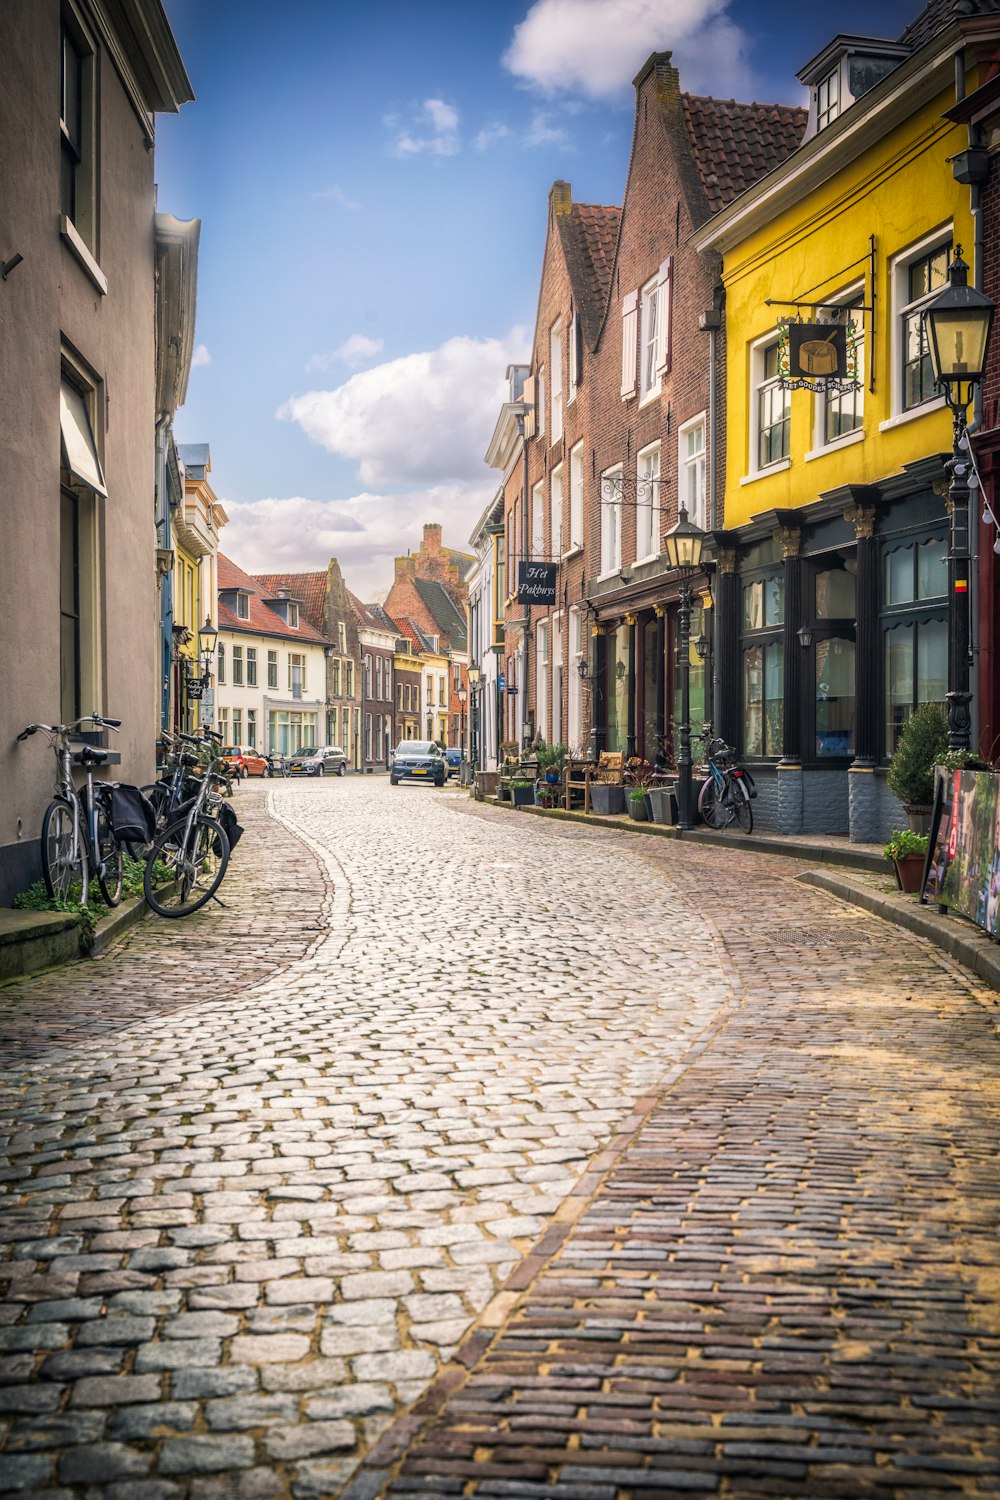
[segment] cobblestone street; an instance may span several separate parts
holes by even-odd
[[[793,862],[537,819],[471,804],[465,794],[350,779],[244,784],[236,795],[247,832],[220,893],[227,903],[176,925],[148,919],[101,958],[0,991],[4,1030],[0,1373],[0,1493],[123,1500],[288,1500],[461,1495],[614,1500],[705,1492],[728,1497],[1000,1495],[1000,1189],[995,1162],[1000,1110],[996,998],[926,944],[796,882]]]

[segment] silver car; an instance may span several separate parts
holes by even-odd
[[[345,752],[340,746],[306,747],[289,757],[289,770],[291,775],[304,775],[320,777],[326,774],[346,775],[347,761]]]

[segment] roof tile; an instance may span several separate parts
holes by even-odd
[[[305,619],[297,630],[285,624],[284,620],[264,603],[260,581],[242,570],[220,551],[218,555],[218,588],[220,593],[227,590],[245,591],[249,597],[249,619],[239,619],[220,599],[218,606],[219,628],[273,636],[313,643],[326,644],[323,634]]]
[[[693,153],[711,213],[716,213],[786,159],[800,145],[809,115],[805,109],[775,104],[742,104],[735,101],[681,94],[685,121]]]

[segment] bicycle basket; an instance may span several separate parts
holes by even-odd
[[[113,784],[110,789],[110,820],[116,841],[146,844],[153,840],[156,824],[156,814],[151,802],[137,786],[125,784]]]

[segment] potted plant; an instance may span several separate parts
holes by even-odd
[[[948,752],[948,727],[946,714],[939,704],[925,704],[919,706],[908,718],[901,731],[899,741],[888,768],[887,783],[904,807],[911,830],[921,833],[928,832],[934,795],[934,766],[943,762]]]
[[[590,791],[592,811],[598,815],[606,816],[623,814],[626,810],[625,787],[618,781],[595,781],[591,783]]]
[[[907,893],[917,893],[920,889],[928,844],[928,835],[907,829],[894,831],[883,852],[886,859],[893,863],[897,887],[901,891]]]
[[[532,781],[523,779],[513,779],[510,784],[512,803],[515,808],[534,805],[534,785]]]
[[[649,812],[645,788],[636,786],[629,789],[628,798],[628,810],[630,818],[634,821],[641,822],[649,821]]]
[[[538,750],[536,756],[540,774],[544,776],[545,781],[551,785],[556,785],[560,780],[567,753],[566,746],[560,743],[551,745],[542,745]]]

